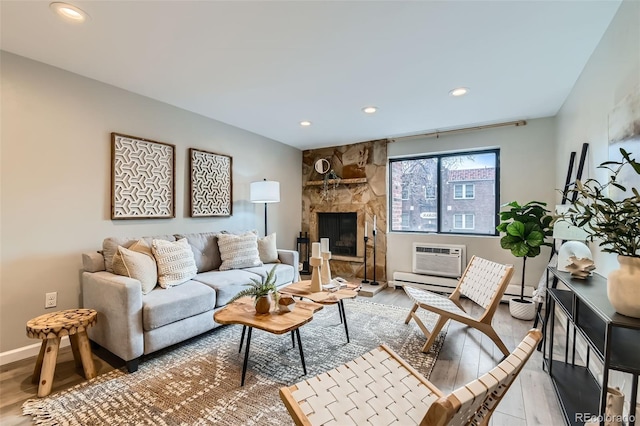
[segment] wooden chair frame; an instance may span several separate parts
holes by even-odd
[[[297,426],[332,424],[349,425],[419,424],[423,426],[466,425],[488,425],[491,415],[535,349],[542,336],[540,330],[532,328],[513,352],[489,372],[446,395],[389,348],[383,345],[339,367],[294,385],[280,388],[280,397]]]
[[[444,307],[440,307],[427,304],[418,300],[422,296],[436,297],[446,300],[446,298],[431,292],[411,286],[405,286],[405,291],[414,300],[414,304],[404,323],[406,324],[413,318],[427,338],[422,350],[426,353],[435,341],[439,333],[449,319],[457,321],[477,329],[492,339],[505,356],[509,355],[509,351],[492,326],[492,319],[513,274],[514,269],[512,265],[503,265],[488,261],[477,256],[473,256],[459,281],[458,285],[448,299],[455,305],[455,309]],[[489,284],[493,285],[493,293],[489,301],[484,303],[476,298],[473,294],[465,289],[467,278],[477,270],[479,264],[485,264],[494,268],[499,268],[501,274],[492,276],[495,282]],[[478,319],[469,316],[460,303],[460,298],[463,294],[480,306],[484,306],[485,310]],[[438,319],[431,332],[425,325],[416,312],[419,307],[439,315]]]

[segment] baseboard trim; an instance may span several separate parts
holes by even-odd
[[[15,349],[8,351],[0,353],[0,365],[4,366],[4,365],[32,357],[37,357],[41,346],[41,342]],[[60,348],[62,348],[71,345],[67,335],[61,338]]]

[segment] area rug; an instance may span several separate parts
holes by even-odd
[[[137,372],[130,374],[124,369],[118,369],[45,398],[28,400],[23,405],[23,414],[32,416],[35,423],[42,425],[200,425],[215,423],[223,425],[293,424],[277,392],[280,387],[293,384],[344,363],[384,343],[397,352],[418,371],[429,377],[445,338],[446,326],[427,355],[420,351],[426,339],[414,322],[403,324],[409,309],[364,301],[360,299],[345,301],[351,343],[346,343],[344,328],[340,322],[337,306],[327,306],[315,314],[313,320],[300,329],[308,375],[304,377],[298,349],[292,347],[290,334],[275,335],[258,330],[253,332],[245,387],[240,387],[243,355],[237,351],[242,327],[238,325],[224,326],[179,345],[144,358]],[[433,326],[436,316],[424,310],[419,310],[425,324]]]

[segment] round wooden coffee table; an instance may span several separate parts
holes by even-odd
[[[97,320],[97,311],[90,309],[71,309],[42,315],[28,321],[26,325],[27,337],[43,339],[31,382],[38,383],[38,397],[48,396],[51,391],[61,337],[68,335],[71,345],[74,358],[77,366],[82,365],[85,378],[90,379],[97,377],[86,329],[96,324]]]
[[[347,283],[346,287],[342,287],[338,290],[334,291],[325,290],[318,292],[311,292],[311,280],[303,280],[284,287],[280,289],[280,293],[290,294],[290,295],[308,299],[316,303],[324,305],[330,305],[337,304],[341,321],[344,325],[347,341],[350,342],[347,322],[345,309],[343,299],[352,299],[356,297],[361,286],[355,284]]]

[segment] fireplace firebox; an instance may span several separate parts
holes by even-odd
[[[357,256],[357,213],[353,212],[345,212],[337,213],[333,212],[331,213],[318,213],[318,232],[319,238],[329,238],[329,249],[333,255],[348,256]]]

